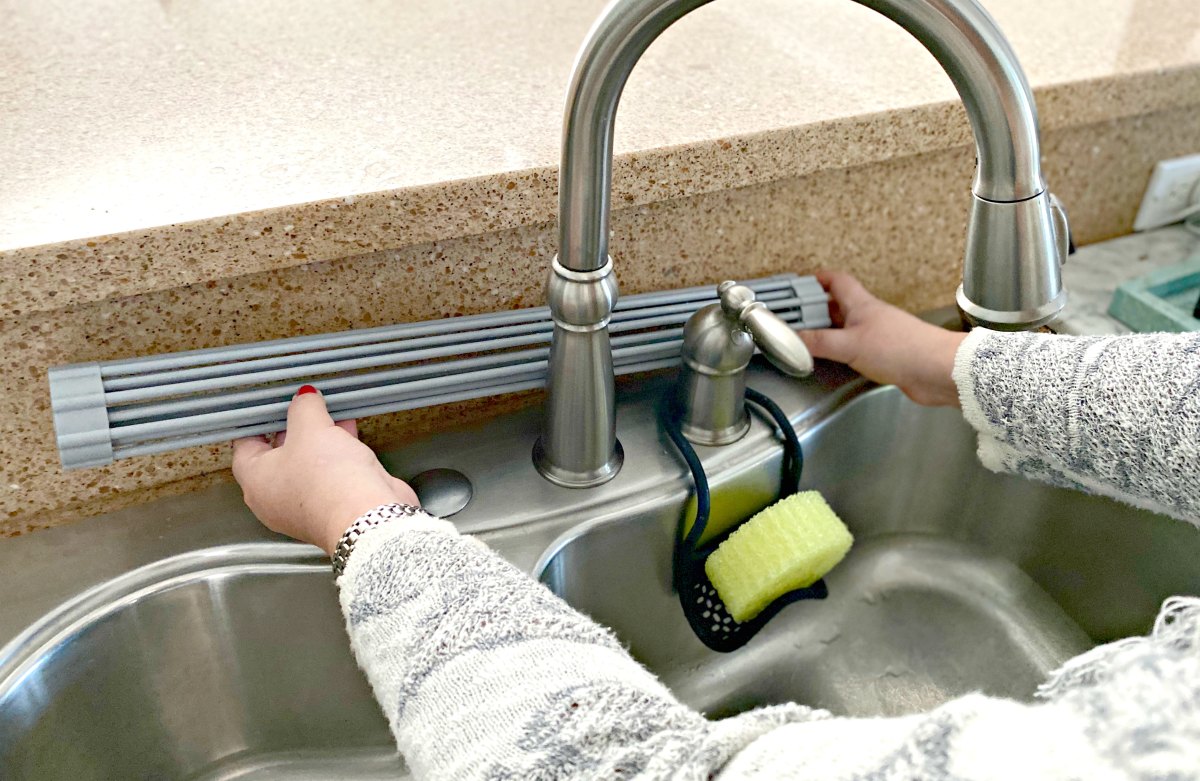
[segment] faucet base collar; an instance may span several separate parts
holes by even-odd
[[[968,299],[961,284],[956,293],[956,301],[960,311],[971,325],[998,331],[1018,331],[1033,330],[1048,323],[1056,318],[1066,306],[1067,298],[1067,290],[1061,290],[1053,300],[1038,308],[1020,311],[1000,311],[985,308],[974,303]]]
[[[715,430],[685,423],[681,425],[682,434],[689,441],[695,444],[705,446],[722,446],[738,441],[743,438],[750,429],[751,423],[749,415],[744,413],[742,418],[734,424],[723,429]]]
[[[533,448],[533,463],[538,472],[547,480],[557,485],[568,488],[586,488],[593,487],[606,483],[615,477],[622,467],[624,458],[623,448],[618,440],[614,440],[615,444],[612,457],[598,468],[581,472],[577,472],[562,468],[549,461],[543,444],[543,440],[540,436]]]

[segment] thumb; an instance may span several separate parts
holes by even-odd
[[[272,447],[265,437],[261,436],[238,438],[233,443],[232,469],[236,480],[241,484],[245,483],[256,459],[263,454],[271,452]]]
[[[805,344],[814,358],[822,358],[848,364],[853,361],[853,338],[843,329],[812,329],[798,331],[801,339]]]
[[[334,422],[328,412],[325,401],[321,394],[309,384],[302,387],[289,405],[287,416],[287,430],[291,437],[333,426]]]

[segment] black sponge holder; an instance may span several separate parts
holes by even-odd
[[[673,581],[684,614],[695,635],[710,649],[724,654],[741,648],[787,605],[803,600],[827,598],[828,590],[823,579],[805,588],[792,590],[775,599],[758,615],[746,622],[737,622],[729,613],[705,572],[705,562],[709,556],[738,526],[700,547],[710,514],[711,496],[708,481],[702,464],[690,442],[683,436],[681,425],[682,416],[674,396],[670,394],[662,407],[662,420],[666,431],[688,465],[694,484],[696,503],[696,517],[690,529],[685,532],[687,520],[686,514],[681,518],[676,537],[673,560]],[[804,463],[800,442],[784,411],[768,397],[760,392],[746,388],[746,400],[764,409],[775,422],[785,440],[780,498],[797,492]]]

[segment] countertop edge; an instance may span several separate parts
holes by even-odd
[[[363,194],[358,194],[37,246],[0,250],[0,302],[9,317],[309,264],[553,221],[557,211],[557,166],[549,165]],[[614,208],[621,209],[756,185],[831,169],[849,168],[967,145],[972,141],[961,105],[955,100],[829,119],[813,123],[620,154],[614,162]],[[1200,104],[1200,63],[1189,66],[1041,85],[1034,90],[1044,131],[1070,128]]]

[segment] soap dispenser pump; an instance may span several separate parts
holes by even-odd
[[[751,424],[745,404],[745,373],[757,346],[776,367],[789,376],[804,377],[813,371],[813,359],[803,342],[790,326],[756,298],[754,291],[733,281],[725,281],[718,286],[719,302],[701,308],[686,323],[682,350],[683,366],[678,389],[679,410],[682,416],[681,431],[687,439],[696,444],[712,446],[729,444],[743,437]]]

